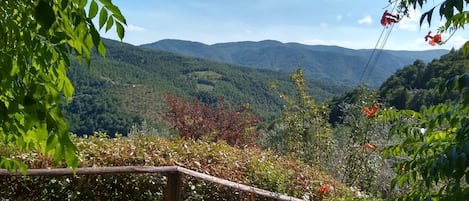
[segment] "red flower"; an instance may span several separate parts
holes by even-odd
[[[427,35],[424,37],[425,41],[428,41],[430,45],[434,46],[435,44],[439,44],[439,45],[443,44],[441,34],[436,34],[433,36],[431,36],[431,31],[429,31]]]
[[[394,15],[390,13],[386,10],[385,11],[382,16],[381,20],[381,24],[384,26],[391,25],[393,23],[399,22],[400,18],[398,15]]]
[[[323,200],[325,194],[329,192],[330,190],[330,186],[325,184],[323,185],[322,186],[318,188],[317,192],[319,197],[319,200]]]
[[[325,185],[327,184],[323,185],[318,189],[318,192],[320,192],[324,194],[328,192],[330,189],[329,185]]]
[[[363,111],[367,117],[373,117],[378,110],[379,109],[377,105],[374,105],[371,110],[367,107],[364,108]]]

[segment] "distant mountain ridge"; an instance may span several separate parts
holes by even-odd
[[[350,49],[337,46],[313,45],[308,45],[297,43],[284,43],[273,40],[267,40],[256,42],[247,41],[239,42],[220,43],[209,45],[197,42],[169,39],[165,39],[153,43],[141,45],[141,47],[150,49],[167,51],[183,55],[256,68],[290,72],[300,66],[305,69],[306,75],[318,79],[336,82],[347,85],[354,85],[358,84],[366,66],[369,62],[369,68],[373,70],[364,75],[365,81],[372,87],[377,87],[387,78],[397,70],[402,68],[407,65],[411,64],[417,59],[428,62],[441,56],[450,50],[401,51],[389,50],[378,50],[374,52],[374,56],[379,55],[377,60],[368,61],[373,51],[372,49]]]

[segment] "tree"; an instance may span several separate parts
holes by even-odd
[[[287,103],[283,107],[281,119],[277,122],[275,122],[269,127],[273,128],[268,135],[267,140],[271,147],[284,154],[291,154],[297,157],[307,163],[312,164],[325,166],[329,158],[332,145],[332,131],[331,126],[328,122],[328,114],[325,106],[316,104],[315,100],[309,95],[307,86],[304,78],[302,69],[299,68],[289,76],[295,87],[295,96],[291,97],[283,93],[279,93],[280,97]]]
[[[397,175],[391,182],[391,186],[404,186],[408,188],[401,200],[466,200],[469,195],[469,189],[467,185],[469,181],[469,165],[468,161],[469,147],[469,138],[467,134],[469,130],[469,89],[469,74],[466,72],[443,83],[439,80],[430,80],[431,86],[439,85],[441,96],[458,89],[460,97],[451,103],[444,103],[423,109],[419,112],[408,110],[397,111],[390,110],[383,114],[394,123],[392,130],[402,140],[395,145],[387,147],[384,152],[387,155],[393,156],[400,161],[395,168]],[[463,28],[469,21],[467,6],[468,0],[445,0],[422,14],[420,20],[420,27],[426,19],[430,27],[433,14],[437,9],[441,19],[445,20],[444,25],[438,28],[438,32],[454,32]],[[399,8],[402,13],[407,14],[410,8],[421,8],[427,4],[427,0],[404,0],[399,2]],[[462,48],[465,56],[469,47],[469,42],[466,42]]]
[[[469,89],[469,72],[462,75],[454,77],[443,84],[441,93],[446,93],[450,90],[458,90],[460,93],[460,98],[455,102],[448,104],[442,104],[424,109],[420,112],[416,112],[409,110],[395,111],[389,110],[383,114],[395,123],[392,130],[403,139],[400,143],[387,147],[384,153],[400,160],[396,165],[396,170],[397,176],[392,180],[391,186],[406,186],[411,189],[403,196],[404,200],[466,200],[469,195],[469,189],[467,185],[469,182],[469,138],[468,134],[469,130]]]
[[[57,163],[64,158],[68,166],[77,167],[76,147],[69,138],[68,127],[65,122],[59,105],[62,100],[71,101],[74,89],[66,73],[67,69],[70,65],[70,56],[75,56],[80,63],[84,58],[89,65],[91,58],[91,54],[94,47],[100,55],[104,56],[106,51],[97,28],[92,20],[98,17],[99,29],[109,30],[114,26],[120,39],[124,38],[124,31],[125,19],[118,8],[109,0],[78,0],[74,1],[64,0],[18,0],[14,1],[0,1],[0,75],[1,79],[0,84],[0,140],[5,144],[13,144],[21,149],[35,149],[46,155],[52,156]],[[0,167],[11,169],[16,169],[20,167],[26,172],[26,167],[19,162],[4,156],[0,156]]]

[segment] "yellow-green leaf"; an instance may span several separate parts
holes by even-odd
[[[114,19],[111,17],[110,16],[106,23],[106,27],[105,29],[106,33],[109,29],[111,29],[114,23]]]
[[[107,10],[103,8],[102,10],[101,8],[99,19],[99,29],[101,29],[103,27],[107,20],[108,16]]]
[[[66,97],[67,101],[70,101],[72,98],[74,90],[74,88],[70,80],[68,79],[70,78],[65,78],[64,81],[64,91],[65,99]]]

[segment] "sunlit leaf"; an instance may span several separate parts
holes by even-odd
[[[108,13],[106,9],[102,8],[100,12],[99,21],[99,29],[101,29],[104,25],[106,22],[108,17]]]
[[[106,33],[109,29],[111,29],[114,23],[114,19],[111,17],[109,17],[106,23],[106,27],[105,29]]]

